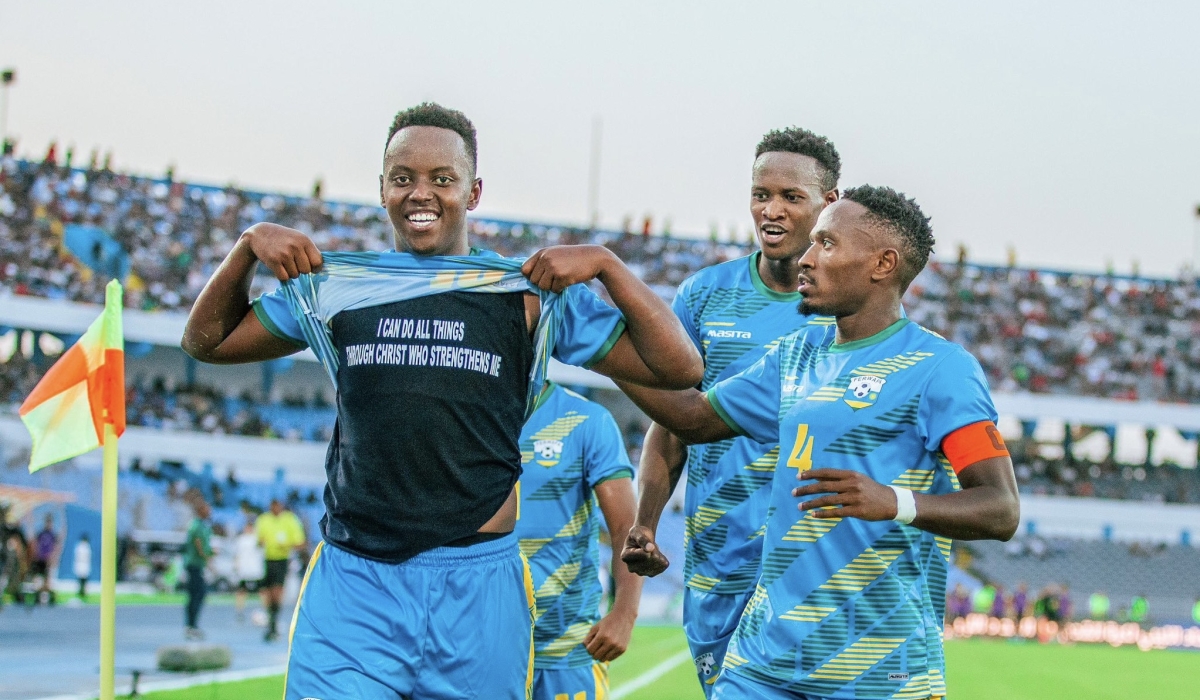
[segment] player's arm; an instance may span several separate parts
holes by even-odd
[[[707,395],[696,389],[673,391],[655,389],[616,379],[617,386],[656,423],[672,433],[685,444],[696,444],[707,443],[738,436],[738,432],[716,412]]]
[[[246,363],[273,359],[297,352],[302,347],[268,332],[251,308],[249,292],[256,264],[262,262],[279,280],[284,281],[312,271],[321,265],[321,255],[309,238],[299,231],[273,224],[259,223],[246,230],[201,292],[189,314],[181,344],[184,351],[197,360],[215,364]]]
[[[521,270],[533,284],[544,290],[561,292],[571,285],[597,279],[604,285],[616,306],[624,316],[626,328],[607,355],[590,368],[609,377],[642,385],[671,389],[682,389],[697,385],[703,376],[703,364],[698,352],[669,306],[623,264],[610,250],[598,245],[553,246],[539,250],[525,262]]]
[[[669,561],[656,542],[656,531],[661,516],[682,475],[687,456],[686,447],[682,441],[658,423],[652,423],[646,434],[643,444],[639,468],[639,494],[636,519],[626,539],[621,558],[630,571],[641,576],[656,576],[669,568]]]
[[[1020,502],[1012,463],[1007,449],[991,421],[984,421],[960,428],[945,438],[941,447],[957,474],[962,489],[955,493],[935,495],[909,492],[878,483],[861,472],[830,469],[815,469],[798,474],[799,479],[815,482],[793,489],[793,495],[801,498],[800,511],[822,509],[813,514],[818,518],[851,517],[874,521],[894,520],[900,514],[901,498],[912,498],[916,514],[910,525],[940,536],[964,540],[993,539],[1007,541],[1016,533],[1020,517]]]
[[[615,588],[615,597],[612,609],[590,630],[583,643],[589,654],[595,659],[602,662],[611,661],[622,655],[627,649],[637,615],[643,580],[621,564],[621,553],[617,546],[633,524],[636,509],[633,489],[629,478],[613,478],[597,484],[594,490],[613,544],[612,570]]]

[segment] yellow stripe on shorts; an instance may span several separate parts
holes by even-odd
[[[321,541],[317,545],[310,560],[306,571],[301,583],[297,598],[292,620],[289,628],[287,661],[285,667],[284,690],[284,700],[286,700],[287,684],[287,670],[290,665],[290,660],[293,638],[301,604],[310,576],[318,561],[325,542]]]

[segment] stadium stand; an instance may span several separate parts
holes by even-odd
[[[1095,541],[1072,539],[1025,537],[1007,543],[984,541],[954,545],[970,551],[971,570],[983,579],[1000,584],[1009,592],[1024,582],[1031,592],[1066,586],[1071,591],[1074,618],[1087,617],[1086,603],[1088,596],[1095,592],[1105,592],[1113,603],[1113,619],[1128,619],[1128,606],[1134,596],[1145,596],[1149,603],[1150,623],[1186,623],[1190,621],[1192,604],[1200,590],[1195,574],[1200,568],[1200,549],[1176,545]]]

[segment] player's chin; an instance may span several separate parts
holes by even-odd
[[[820,300],[812,295],[805,295],[799,303],[798,308],[799,313],[803,315],[832,316],[836,315],[831,307],[821,304]]]
[[[439,223],[428,229],[416,230],[407,226],[398,227],[398,232],[404,243],[407,250],[415,255],[439,255],[446,249],[445,235]]]
[[[760,235],[759,240],[763,254],[768,260],[777,261],[783,261],[796,258],[803,254],[804,250],[803,242],[797,240],[795,236],[789,234],[781,237],[773,237]]]

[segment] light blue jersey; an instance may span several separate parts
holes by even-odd
[[[793,693],[840,699],[924,698],[945,695],[942,629],[950,539],[892,522],[869,522],[857,519],[818,519],[797,510],[797,469],[830,468],[860,471],[879,482],[923,493],[944,494],[960,489],[958,481],[941,450],[942,441],[959,427],[998,419],[979,363],[959,346],[903,318],[874,337],[835,346],[835,327],[807,329],[787,338],[752,368],[715,386],[707,395],[715,410],[733,429],[763,442],[778,439],[782,445],[772,486],[760,580],[729,646],[725,662],[726,673]]]
[[[687,471],[684,579],[689,589],[727,595],[749,593],[756,583],[762,544],[762,527],[766,520],[771,479],[775,469],[778,442],[774,439],[763,442],[744,437],[689,448]],[[803,315],[798,312],[799,293],[780,293],[766,287],[758,272],[759,251],[749,256],[706,268],[682,282],[672,307],[703,356],[705,367],[702,391],[752,365],[784,337],[811,323],[827,325],[834,320]]]
[[[603,407],[555,384],[548,385],[522,432],[520,441],[523,470],[519,486],[519,503],[516,533],[531,570],[536,603],[534,639],[534,669],[561,669],[592,665],[593,661],[581,643],[598,619],[601,595],[599,545],[600,516],[593,490],[602,482],[620,478],[632,478],[633,472],[621,434],[611,414]]]

